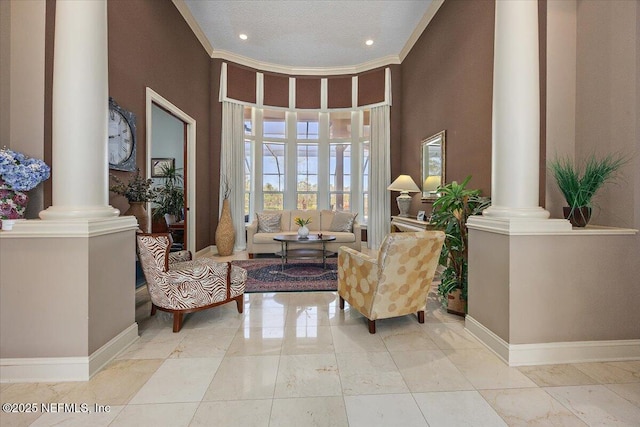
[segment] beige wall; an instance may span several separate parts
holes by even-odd
[[[0,146],[6,145],[15,150],[40,159],[44,159],[44,101],[45,33],[45,0],[34,0],[32,1],[20,1],[2,2],[1,10],[0,51],[0,105],[0,124],[2,128]],[[43,207],[43,191],[41,186],[29,192],[30,201],[26,213],[27,217],[34,218]]]
[[[574,159],[575,148],[576,78],[576,41],[577,31],[576,0],[547,1],[547,67],[546,154],[546,158],[550,160],[558,156],[567,156]],[[551,172],[546,169],[545,206],[550,213],[552,218],[563,218],[562,208],[566,204]]]
[[[640,253],[635,235],[586,235],[580,230],[568,235],[542,236],[511,236],[470,229],[469,288],[469,315],[509,344],[523,344],[640,339],[640,290],[637,279],[640,275],[640,263],[630,263],[629,253]],[[478,248],[491,248],[491,250],[474,250]]]
[[[615,152],[619,152],[636,155],[633,161],[624,168],[622,177],[616,185],[606,185],[594,198],[595,207],[592,223],[611,226],[640,228],[640,200],[637,187],[640,179],[640,135],[638,131],[638,72],[637,63],[640,50],[638,11],[640,3],[636,1],[618,0],[579,0],[577,4],[576,146],[576,157],[580,158],[594,152],[599,155]]]
[[[101,236],[64,238],[33,237],[19,238],[11,237],[7,231],[0,239],[0,358],[69,357],[87,357],[135,322],[135,271],[134,230]]]

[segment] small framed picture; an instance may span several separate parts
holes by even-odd
[[[151,158],[151,177],[166,177],[166,170],[170,168],[175,168],[175,158]]]
[[[418,211],[417,216],[417,220],[420,221],[425,221],[425,211]]]

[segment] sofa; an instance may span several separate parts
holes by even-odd
[[[337,253],[340,246],[346,246],[357,250],[361,250],[361,228],[357,221],[357,213],[339,212],[328,210],[273,210],[271,211],[264,211],[256,214],[256,218],[246,227],[247,235],[247,250],[251,259],[255,254],[274,253],[281,250],[281,243],[272,239],[277,235],[297,234],[298,226],[295,222],[296,216],[305,219],[310,218],[311,222],[307,226],[312,234],[320,234],[336,236],[336,240],[326,244],[326,250]],[[304,246],[293,243],[288,245],[290,249],[298,248]],[[276,223],[279,218],[279,224]]]

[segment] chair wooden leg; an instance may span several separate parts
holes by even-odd
[[[343,297],[340,296],[339,299],[339,305],[340,309],[344,309],[345,305],[345,301]]]
[[[375,320],[368,320],[368,326],[370,335],[371,334],[375,334],[376,332],[375,324]]]
[[[243,313],[244,301],[243,294],[236,298],[237,309],[239,313]]]
[[[183,317],[183,313],[181,311],[180,313],[176,312],[175,314],[174,312],[173,331],[174,333],[178,332],[181,330]]]
[[[151,311],[150,315],[153,316],[156,314],[156,306],[152,303]]]
[[[418,318],[418,322],[422,324],[423,323],[425,322],[425,312],[423,311],[419,311],[417,312]]]

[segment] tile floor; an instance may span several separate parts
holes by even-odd
[[[640,361],[509,368],[465,331],[462,319],[446,313],[431,294],[425,324],[419,324],[414,316],[378,321],[376,335],[369,335],[364,318],[347,305],[344,311],[339,310],[337,294],[331,292],[247,294],[244,314],[238,314],[234,303],[187,316],[182,332],[171,333],[172,316],[161,312],[150,318],[148,294],[144,288],[136,294],[140,339],[87,383],[0,384],[1,402],[87,403],[90,413],[0,414],[0,426],[218,426],[353,426],[490,426],[519,425],[561,426],[640,426]],[[109,406],[109,411],[96,412],[94,404]]]

